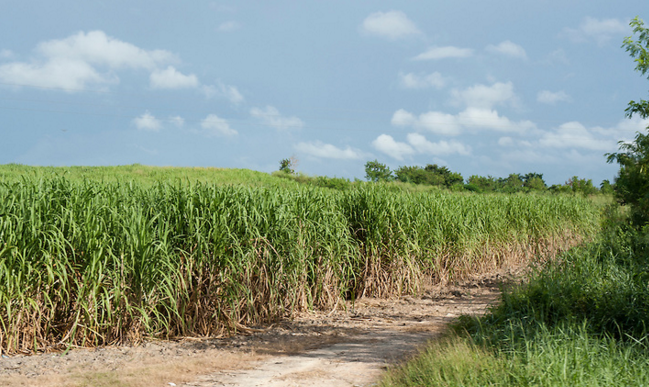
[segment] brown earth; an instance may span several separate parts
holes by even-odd
[[[497,300],[500,293],[499,284],[519,277],[521,270],[510,270],[473,279],[461,284],[426,289],[420,297],[405,296],[395,299],[366,298],[341,306],[336,311],[305,313],[262,329],[252,329],[246,333],[227,338],[213,339],[187,339],[176,341],[148,341],[138,347],[106,347],[94,349],[73,349],[65,353],[0,358],[0,386],[124,386],[132,387],[155,386],[188,386],[198,387],[221,386],[373,386],[386,368],[412,355],[429,340],[438,337],[457,316],[482,314]]]

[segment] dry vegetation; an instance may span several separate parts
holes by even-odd
[[[134,342],[146,337],[218,336],[312,308],[329,309],[350,298],[416,293],[426,281],[440,283],[495,268],[512,261],[524,261],[540,253],[556,253],[591,233],[597,222],[598,210],[587,198],[541,195],[474,195],[443,193],[413,193],[378,185],[360,185],[344,191],[307,187],[245,187],[182,182],[147,185],[132,181],[101,182],[54,177],[35,177],[0,183],[0,350],[7,354]]]

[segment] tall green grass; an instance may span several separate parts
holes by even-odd
[[[576,197],[548,196],[461,195],[446,193],[409,193],[378,185],[363,185],[342,191],[306,186],[257,187],[163,180],[162,184],[121,179],[104,181],[59,177],[29,176],[0,182],[0,348],[6,352],[44,350],[69,345],[88,346],[137,341],[146,336],[163,337],[216,335],[271,320],[308,308],[331,308],[342,299],[416,292],[424,283],[449,281],[515,261],[524,261],[542,253],[556,253],[594,232],[599,210],[588,200]]]
[[[525,284],[504,291],[501,303],[483,318],[463,318],[456,328],[456,335],[446,341],[433,344],[417,358],[386,375],[382,386],[473,386],[496,385],[529,386],[608,386],[612,385],[645,386],[649,384],[649,333],[647,329],[649,318],[649,230],[639,231],[631,228],[612,210],[605,219],[602,230],[594,241],[572,249],[533,274]]]

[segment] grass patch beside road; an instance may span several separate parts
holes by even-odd
[[[615,216],[609,216],[597,241],[572,249],[541,270],[533,273],[527,282],[504,292],[501,303],[487,315],[480,318],[462,318],[447,340],[433,344],[417,358],[386,375],[382,386],[568,386],[609,386],[614,385],[637,386],[649,384],[649,341],[646,324],[649,319],[649,239],[646,231],[635,230]]]

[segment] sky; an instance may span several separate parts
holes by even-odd
[[[619,141],[631,141],[649,122],[623,115],[629,101],[648,98],[649,81],[634,70],[634,60],[621,47],[624,37],[633,35],[628,23],[635,15],[649,22],[647,0],[540,0],[527,2],[508,0],[408,1],[182,1],[148,0],[76,1],[0,0],[0,164],[14,163],[48,166],[150,165],[244,168],[267,172],[278,170],[280,160],[295,156],[299,173],[363,179],[365,163],[374,159],[394,169],[406,165],[442,164],[466,177],[473,175],[505,177],[512,173],[542,173],[548,184],[562,184],[573,176],[592,179],[595,185],[616,175],[618,166],[606,163],[605,153],[617,151]]]

